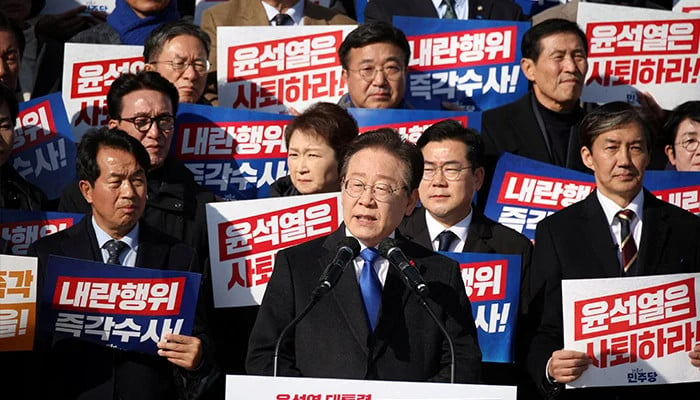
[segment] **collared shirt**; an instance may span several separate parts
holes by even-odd
[[[303,26],[304,8],[304,0],[299,0],[291,7],[284,12],[291,17],[295,25]],[[268,21],[271,21],[280,11],[263,1],[261,1],[267,15]]]
[[[425,213],[426,223],[433,248],[434,251],[437,251],[439,247],[438,235],[443,231],[448,230],[454,233],[458,237],[458,241],[453,240],[449,247],[449,251],[454,252],[461,252],[465,245],[468,233],[469,227],[471,223],[473,214],[473,207],[467,216],[454,225],[448,228],[446,228],[441,224],[429,213],[427,208]]]
[[[618,257],[621,263],[621,225],[618,219],[614,216],[623,209],[612,200],[603,195],[599,190],[596,190],[596,196],[605,214],[611,234],[618,246]],[[642,189],[625,208],[634,211],[636,217],[631,221],[630,228],[635,242],[638,248],[642,236],[644,193]]]
[[[129,246],[121,252],[119,258],[121,265],[133,267],[135,264],[139,243],[139,222],[123,237],[120,240]],[[109,255],[106,249],[103,248],[106,242],[113,239],[112,237],[99,227],[95,220],[94,215],[92,218],[92,224],[95,231],[98,245],[101,250],[101,253],[103,258],[103,262],[107,262]]]
[[[469,18],[468,13],[469,9],[468,4],[468,0],[455,0],[455,4],[454,9],[455,9],[455,13],[458,19],[463,19],[465,20]],[[441,19],[443,17],[446,11],[446,7],[443,3],[443,0],[432,0],[434,6]]]
[[[389,267],[389,261],[385,258],[379,255],[373,264],[373,267],[377,273],[379,280],[383,288],[384,286]],[[356,278],[359,284],[361,272],[364,266],[364,261],[360,255],[353,260]],[[360,252],[368,247],[365,244],[358,240],[360,244]],[[350,231],[346,228],[346,236],[350,236],[354,237]],[[392,234],[388,236],[393,239],[395,235],[392,231]]]

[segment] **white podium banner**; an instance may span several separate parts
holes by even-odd
[[[226,400],[242,399],[273,400],[393,400],[435,400],[439,399],[450,400],[516,400],[516,386],[477,385],[438,383],[382,381],[338,379],[276,377],[249,376],[228,375],[226,382]]]

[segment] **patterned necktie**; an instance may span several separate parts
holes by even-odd
[[[454,8],[455,2],[455,0],[442,0],[441,6],[442,4],[445,8],[445,12],[443,16],[441,17],[444,19],[457,19],[457,16]]]
[[[293,19],[287,14],[285,13],[281,13],[274,16],[271,21],[275,23],[275,26],[291,25],[295,24],[294,23]]]
[[[458,237],[450,230],[446,230],[442,232],[437,236],[438,242],[438,251],[449,251],[452,241]]]
[[[379,254],[377,250],[373,248],[367,248],[359,254],[364,261],[363,267],[360,276],[359,282],[367,317],[372,333],[375,329],[381,304],[382,292],[382,287],[377,274],[373,266],[374,261],[378,258]]]
[[[108,258],[107,263],[112,264],[116,264],[121,265],[119,258],[120,255],[123,250],[129,246],[124,242],[112,239],[106,242],[104,246],[108,253]]]
[[[621,242],[620,247],[621,251],[622,267],[625,275],[637,259],[637,247],[635,243],[633,235],[629,226],[636,216],[632,210],[625,209],[618,212],[615,217],[620,221],[621,231]]]

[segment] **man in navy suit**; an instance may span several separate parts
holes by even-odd
[[[72,227],[41,239],[30,246],[29,254],[38,257],[39,294],[46,273],[48,257],[54,255],[94,261],[115,263],[126,266],[185,271],[199,271],[197,254],[190,246],[149,226],[141,220],[146,204],[147,182],[146,174],[150,165],[149,154],[139,141],[120,130],[103,128],[84,135],[78,147],[78,171],[80,191],[91,207],[92,213]],[[46,397],[92,399],[158,399],[183,397],[187,391],[191,396],[206,386],[207,374],[213,371],[206,350],[206,335],[198,320],[195,324],[194,336],[166,334],[158,346],[158,356],[154,356],[122,351],[70,338],[56,340],[51,332],[39,332],[36,346],[41,362],[42,388]],[[113,254],[109,249],[112,243],[122,250]]]
[[[417,187],[422,175],[422,156],[414,145],[402,142],[397,133],[388,128],[359,135],[349,146],[340,173],[342,181],[343,226],[329,235],[279,252],[250,340],[246,369],[249,374],[272,375],[275,344],[283,328],[304,309],[325,268],[334,257],[338,243],[347,236],[356,237],[362,250],[361,256],[351,261],[335,286],[281,342],[278,367],[279,375],[358,379],[450,382],[450,351],[445,337],[418,300],[418,295],[404,285],[400,274],[383,256],[369,257],[384,238],[393,237],[406,256],[413,260],[431,292],[426,302],[435,312],[454,341],[455,351],[455,382],[479,383],[481,373],[481,353],[478,346],[475,325],[457,263],[402,237],[396,230],[403,217],[412,211],[418,198]],[[364,285],[365,277],[374,285]],[[368,295],[371,286],[376,297]],[[369,307],[379,301],[378,308]]]
[[[563,348],[562,295],[561,283],[563,279],[603,278],[700,272],[700,219],[693,214],[658,199],[642,187],[643,176],[650,160],[651,133],[636,109],[625,103],[614,101],[589,113],[581,123],[579,135],[582,146],[580,152],[583,162],[595,174],[596,190],[585,199],[542,220],[537,226],[531,274],[531,288],[537,294],[529,310],[541,310],[541,318],[530,346],[527,365],[530,375],[546,397],[595,399],[681,398],[683,394],[697,392],[697,384],[653,385],[580,389],[562,391],[563,385],[578,379],[590,365],[591,359],[584,353]],[[700,344],[696,344],[689,356],[693,365],[700,366]]]
[[[379,20],[391,23],[393,16],[406,16],[436,18],[451,18],[450,7],[454,14],[454,18],[463,19],[511,20],[516,21],[525,20],[521,7],[511,0],[380,0],[376,1],[369,1],[365,9],[365,21],[374,21]]]

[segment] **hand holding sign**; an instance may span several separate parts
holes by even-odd
[[[167,333],[157,345],[158,349],[158,355],[166,358],[172,363],[189,371],[196,369],[201,364],[203,350],[201,341],[198,337],[191,336]]]

